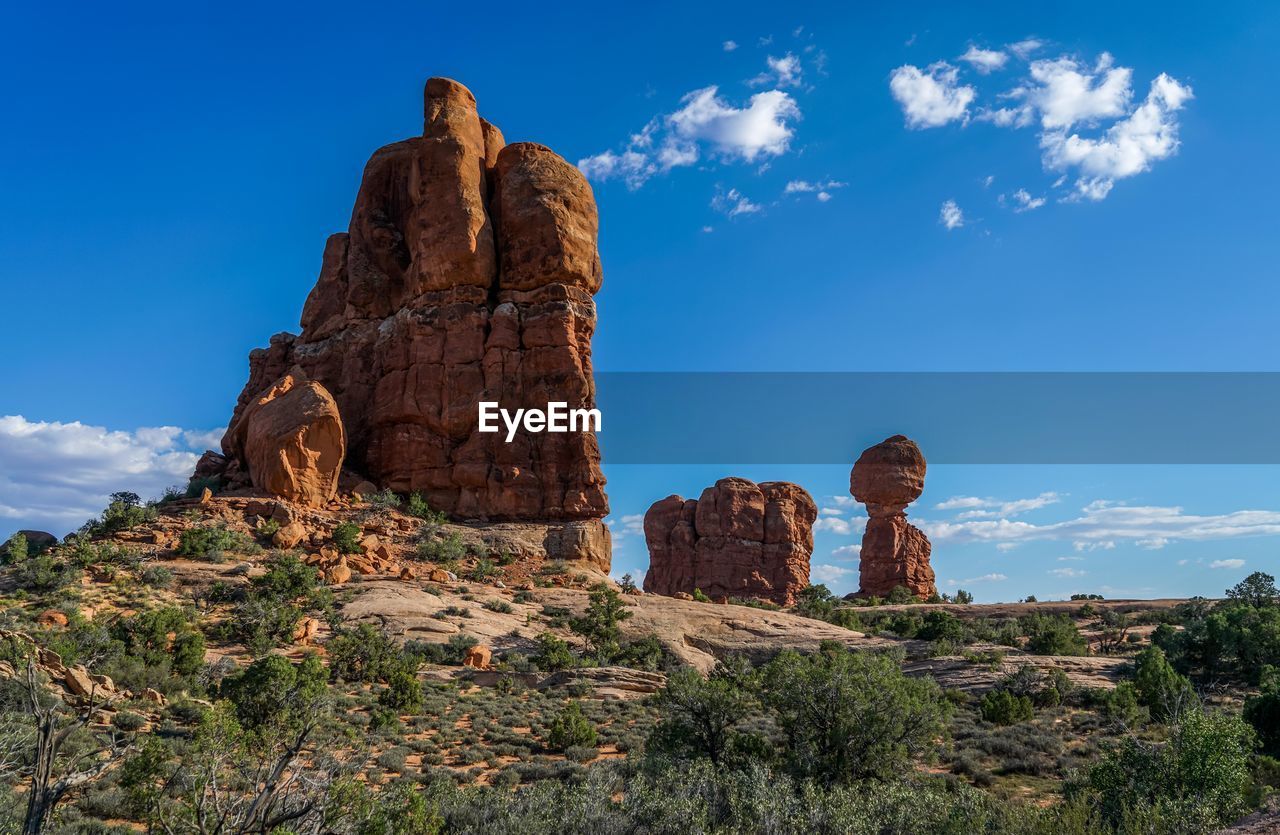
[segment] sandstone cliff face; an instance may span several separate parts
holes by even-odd
[[[697,501],[673,495],[655,503],[645,515],[644,529],[651,562],[643,584],[646,592],[668,595],[701,591],[714,599],[728,597],[761,598],[789,606],[798,592],[808,585],[810,557],[813,549],[812,527],[817,516],[816,504],[803,488],[788,482],[769,482],[758,485],[744,478],[725,478],[705,490]]]
[[[504,434],[478,433],[477,402],[487,399],[511,410],[564,400],[571,409],[595,406],[590,347],[597,316],[592,296],[600,287],[602,273],[597,247],[597,212],[590,187],[579,171],[544,146],[528,143],[506,145],[500,131],[479,117],[473,95],[458,82],[436,78],[426,82],[423,135],[378,149],[366,166],[348,232],[329,237],[319,277],[304,306],[301,335],[279,334],[250,355],[250,374],[232,421],[232,430],[270,385],[295,367],[332,394],[345,429],[347,467],[384,489],[421,492],[431,505],[463,519],[569,522],[592,529],[570,534],[603,542],[607,566],[607,533],[599,521],[608,511],[596,440],[592,433],[520,434],[508,445]],[[222,442],[232,482],[253,464],[231,430]]]
[[[865,503],[870,517],[863,538],[860,559],[860,595],[886,596],[898,586],[904,586],[919,598],[926,599],[936,594],[935,575],[929,563],[931,545],[924,533],[906,521],[905,508],[922,494],[926,469],[926,461],[918,446],[905,436],[896,435],[864,451],[852,469],[850,491],[856,500]]]

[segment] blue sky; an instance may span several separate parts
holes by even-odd
[[[652,4],[616,12],[585,4],[460,7],[390,3],[361,18],[337,3],[286,9],[243,5],[20,8],[9,13],[0,60],[8,85],[0,143],[0,274],[9,322],[0,422],[0,523],[66,527],[112,487],[176,482],[209,431],[223,425],[245,376],[247,350],[296,325],[327,234],[345,228],[362,166],[374,148],[420,131],[420,84],[430,74],[463,80],[508,139],[544,142],[595,176],[605,273],[594,359],[599,370],[1277,370],[1277,265],[1274,54],[1280,9],[1256,3],[1184,4],[983,4],[980,10],[939,3],[870,10],[801,4]],[[1108,588],[1145,595],[1215,593],[1250,568],[1275,570],[1280,490],[1272,467],[935,467],[911,517],[936,526],[934,552],[940,581],[965,581],[982,600]],[[616,527],[670,491],[691,495],[727,472],[720,468],[608,467]],[[854,508],[820,530],[814,561],[841,591],[856,585],[856,556],[834,550],[858,541]],[[797,480],[819,498],[847,492],[847,468],[742,468],[738,476]],[[619,537],[618,571],[644,568],[642,541]],[[629,180],[598,161],[641,154]]]

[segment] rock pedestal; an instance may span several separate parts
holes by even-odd
[[[817,507],[805,489],[788,482],[754,483],[742,478],[725,478],[703,491],[698,501],[673,495],[654,503],[645,515],[644,529],[651,562],[643,583],[646,592],[672,596],[700,591],[714,599],[732,597],[765,599],[784,605],[792,604],[797,593],[808,585],[810,557],[813,549],[812,527],[817,517]]]
[[[926,469],[926,461],[918,446],[905,436],[896,435],[864,451],[855,464],[851,474],[850,491],[856,500],[865,504],[870,517],[863,538],[860,559],[860,595],[885,597],[900,585],[922,600],[936,595],[935,574],[929,563],[931,545],[926,535],[906,521],[906,507],[922,494]]]

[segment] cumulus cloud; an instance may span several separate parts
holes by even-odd
[[[1242,568],[1245,564],[1245,560],[1236,558],[1230,559],[1221,559],[1212,561],[1208,566],[1213,569],[1237,569]]]
[[[1214,541],[1243,537],[1280,535],[1280,511],[1258,510],[1241,510],[1223,514],[1209,515],[1190,514],[1177,506],[1133,506],[1097,501],[1085,507],[1081,515],[1063,521],[1039,524],[1009,518],[989,519],[959,519],[948,521],[918,523],[936,544],[976,542],[995,543],[1018,543],[1032,541],[1070,541],[1078,552],[1114,549],[1118,541],[1149,547],[1153,541]]]
[[[632,189],[641,187],[648,179],[676,168],[690,166],[708,157],[717,160],[752,163],[787,153],[794,133],[794,123],[802,117],[799,107],[789,94],[777,89],[755,93],[744,106],[735,106],[719,94],[719,88],[713,85],[690,92],[683,97],[677,110],[650,120],[641,131],[632,135],[622,150],[608,150],[579,160],[578,166],[588,178],[598,181],[621,179]]]
[[[964,226],[964,216],[963,212],[954,200],[948,199],[942,204],[939,215],[939,222],[948,230],[953,230]]]
[[[832,198],[831,191],[845,187],[847,183],[834,180],[818,181],[812,182],[804,180],[792,180],[787,183],[784,189],[784,194],[814,194],[818,202],[827,202]]]
[[[1149,170],[1153,163],[1173,155],[1179,146],[1177,113],[1193,95],[1191,88],[1178,82],[1164,73],[1153,81],[1145,101],[1128,116],[1112,125],[1101,138],[1085,138],[1075,133],[1068,135],[1065,130],[1048,131],[1041,138],[1045,166],[1051,170],[1080,172],[1075,184],[1075,194],[1082,199],[1101,200],[1108,194],[1116,180],[1134,176]]]
[[[221,433],[213,430],[186,430],[176,427],[146,427],[131,431],[111,430],[78,422],[30,421],[21,416],[0,416],[0,518],[14,528],[44,529],[62,536],[105,508],[110,493],[127,489],[146,498],[158,497],[168,485],[185,484],[200,453]]]
[[[861,544],[850,544],[834,548],[831,553],[831,556],[836,559],[852,559],[860,557]]]
[[[985,75],[1003,68],[1007,62],[1009,57],[1007,53],[999,50],[988,50],[971,45],[965,53],[959,59],[966,62],[981,74]]]
[[[922,70],[914,65],[904,65],[892,71],[889,84],[891,93],[902,108],[907,126],[914,129],[939,127],[953,121],[965,121],[968,117],[968,108],[978,93],[973,86],[958,84],[958,69],[945,62],[937,62]]]
[[[999,51],[970,47],[960,60],[980,76],[1005,66],[1011,54],[1027,62],[1024,76],[1009,89],[983,92],[962,80],[959,68],[944,62],[934,63],[924,70],[908,65],[892,71],[889,90],[902,107],[909,128],[935,128],[957,121],[967,124],[970,119],[1007,128],[1038,126],[1038,141],[1044,170],[1061,175],[1052,185],[1063,201],[1100,201],[1109,195],[1117,181],[1146,172],[1157,162],[1175,154],[1179,146],[1179,113],[1194,96],[1191,88],[1163,72],[1154,79],[1143,102],[1134,106],[1133,69],[1116,64],[1114,57],[1104,51],[1092,64],[1070,54],[1031,60],[1031,54],[1045,45],[1037,39],[1026,39]],[[1022,188],[1009,197],[1018,213],[1040,208],[1048,199]]]
[[[1084,576],[1088,573],[1083,570],[1066,567],[1053,569],[1048,572],[1052,576],[1068,578],[1076,578]]]
[[[835,583],[854,573],[853,569],[830,564],[817,564],[811,567],[810,575],[812,579],[824,583]]]
[[[725,40],[722,45],[724,51],[729,52],[735,51],[738,47],[738,45],[735,41],[731,40]]]

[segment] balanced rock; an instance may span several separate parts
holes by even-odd
[[[922,494],[927,463],[917,444],[904,436],[896,435],[864,451],[855,464],[851,473],[850,490],[856,500],[865,504],[870,517],[863,538],[860,557],[860,595],[885,597],[900,585],[922,600],[936,595],[935,574],[929,563],[931,544],[924,533],[906,521],[906,507]]]
[[[238,411],[223,441],[224,449],[242,463],[254,486],[278,497],[315,507],[322,506],[335,495],[346,448],[344,429],[335,400],[322,384],[308,378],[301,368],[295,367],[263,390],[242,410]]]
[[[595,408],[590,346],[597,319],[593,294],[601,287],[597,210],[590,186],[580,171],[547,148],[533,143],[506,144],[500,131],[480,117],[472,93],[456,81],[434,77],[425,84],[424,134],[382,147],[367,162],[348,230],[328,238],[318,279],[303,308],[300,335],[277,334],[266,348],[251,352],[249,378],[236,407],[232,428],[275,381],[296,367],[331,393],[347,437],[347,468],[374,487],[422,494],[432,507],[462,519],[586,524],[599,530],[585,538],[595,544],[587,559],[608,568],[610,541],[601,521],[608,511],[597,441],[593,432],[520,433],[508,444],[504,433],[479,432],[479,401],[489,401],[511,411],[562,402],[570,409]],[[227,480],[233,487],[252,463],[230,431],[223,442]]]
[[[644,517],[644,531],[651,562],[644,581],[645,592],[673,596],[688,595],[697,590],[713,598],[761,598],[789,606],[797,593],[808,585],[810,557],[813,549],[812,529],[818,509],[806,490],[789,482],[769,482],[758,484],[742,478],[725,478],[705,490],[697,501],[673,495],[654,503]]]

